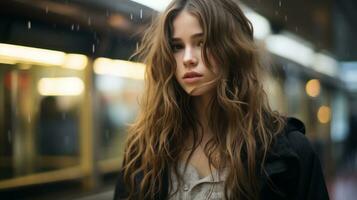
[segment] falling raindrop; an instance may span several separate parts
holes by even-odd
[[[11,132],[9,129],[7,133],[9,143],[13,142],[12,141]]]
[[[95,50],[95,44],[92,44],[92,51],[94,54]]]
[[[282,4],[281,0],[279,2],[279,6],[280,8]]]
[[[31,29],[31,21],[28,21],[27,25],[28,29]]]
[[[78,23],[77,26],[76,30],[79,31],[80,27]]]
[[[109,12],[110,11],[106,10],[106,16],[109,17]]]
[[[48,12],[48,6],[46,6],[46,15]]]
[[[73,32],[74,28],[74,24],[71,25],[71,29]]]
[[[298,31],[298,27],[296,25],[295,30],[297,33]]]
[[[90,27],[91,23],[91,19],[92,18],[88,17],[88,24]]]
[[[140,19],[142,19],[143,15],[143,11],[144,10],[140,9]]]
[[[28,116],[28,123],[31,123],[31,117],[29,113]]]
[[[66,113],[64,111],[62,114],[62,120],[65,120],[66,118]]]
[[[140,49],[139,48],[139,44],[140,43],[136,42],[136,50]]]
[[[130,20],[133,20],[133,15],[134,14],[130,13]]]
[[[280,13],[277,11],[275,11],[275,15],[278,15]]]
[[[287,23],[288,18],[286,14],[285,16],[285,20]]]

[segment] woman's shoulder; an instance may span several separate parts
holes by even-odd
[[[305,135],[305,127],[302,121],[295,118],[287,118],[285,127],[282,133],[277,136],[268,155],[266,165],[266,170],[269,176],[275,178],[274,184],[277,184],[278,188],[286,192],[287,195],[290,195],[291,199],[317,199],[322,200],[329,199],[322,169],[318,156],[309,140]]]
[[[286,120],[285,126],[281,133],[276,136],[269,152],[270,152],[268,159],[272,159],[274,160],[280,158],[287,158],[285,157],[294,158],[299,158],[304,157],[307,155],[316,155],[310,142],[305,135],[305,126],[303,122],[296,118],[288,117]]]
[[[304,123],[300,120],[296,118],[290,117],[286,119],[286,125],[283,131],[282,136],[287,139],[286,140],[287,144],[294,152],[300,156],[310,154],[315,154],[315,152],[309,140],[306,136],[306,131]]]

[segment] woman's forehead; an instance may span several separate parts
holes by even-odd
[[[173,23],[173,31],[172,38],[181,38],[185,36],[192,36],[202,34],[203,31],[198,19],[197,18],[197,17],[190,13],[186,11],[182,11],[174,18]]]

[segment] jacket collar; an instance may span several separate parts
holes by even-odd
[[[287,118],[285,127],[284,128],[282,133],[281,133],[276,137],[270,150],[267,157],[267,162],[283,158],[293,158],[297,157],[297,155],[293,149],[292,149],[288,139],[287,136],[289,133],[297,131],[302,133],[305,134],[305,127],[303,123],[299,120],[295,118]]]
[[[305,127],[303,123],[303,122],[296,118],[290,117],[286,119],[286,125],[284,131],[287,132],[298,131],[304,134],[305,134]]]

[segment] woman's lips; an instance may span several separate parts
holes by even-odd
[[[193,83],[201,79],[203,76],[202,74],[195,72],[188,72],[184,74],[183,78],[184,82],[189,83]]]
[[[203,77],[193,77],[191,78],[185,78],[182,80],[186,83],[193,83],[198,81]]]

